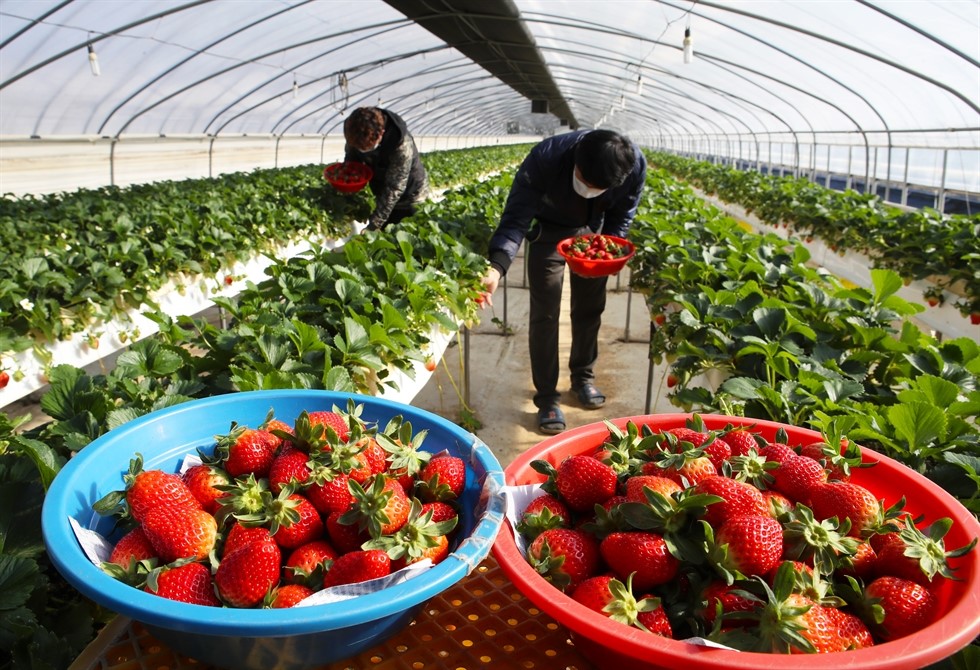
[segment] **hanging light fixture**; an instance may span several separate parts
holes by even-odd
[[[88,59],[91,72],[93,76],[98,77],[101,73],[100,66],[97,55],[92,44],[91,43],[87,45]]]
[[[689,26],[685,28],[683,43],[683,62],[687,64],[691,63],[693,59],[693,44],[691,36],[691,30]]]
[[[297,99],[299,96],[299,86],[296,78],[296,74],[294,72],[292,88],[292,93],[293,99]]]
[[[636,83],[635,93],[638,95],[642,95],[643,89],[643,81],[642,74],[637,76]]]

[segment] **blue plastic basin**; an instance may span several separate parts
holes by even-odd
[[[111,610],[143,623],[156,637],[179,653],[231,670],[279,668],[289,670],[326,664],[354,656],[399,633],[426,601],[457,583],[486,558],[504,518],[503,470],[490,449],[472,434],[444,418],[410,406],[367,396],[316,390],[283,390],[237,393],[190,402],[141,417],[99,437],[68,462],[55,479],[45,498],[42,514],[42,530],[49,557],[61,574],[82,594]],[[346,409],[349,399],[363,406],[362,418],[383,428],[392,417],[401,416],[412,424],[413,433],[428,430],[422,449],[434,453],[447,450],[467,463],[467,485],[462,497],[456,545],[450,556],[438,565],[394,587],[339,603],[277,610],[214,608],[174,602],[133,588],[110,577],[86,557],[70,525],[69,518],[114,540],[113,520],[94,513],[91,505],[107,493],[124,488],[123,476],[136,452],[143,454],[145,468],[177,472],[184,455],[213,447],[215,435],[226,433],[232,421],[257,427],[272,408],[277,418],[290,423],[303,411]]]

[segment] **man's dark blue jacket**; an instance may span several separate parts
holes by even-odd
[[[636,212],[646,177],[646,160],[638,146],[633,145],[636,160],[632,171],[621,186],[611,188],[596,198],[586,199],[577,194],[572,186],[575,148],[588,129],[555,136],[542,141],[531,150],[518,170],[498,226],[489,243],[489,261],[504,275],[511,264],[534,221],[546,230],[567,229],[567,238],[583,227],[605,234],[624,237]]]

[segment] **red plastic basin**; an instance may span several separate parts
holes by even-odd
[[[332,163],[324,168],[324,178],[337,190],[346,193],[353,193],[362,190],[373,176],[373,171],[368,165],[353,161]]]
[[[614,259],[598,260],[576,258],[569,254],[569,248],[576,237],[567,238],[559,242],[557,246],[558,252],[566,261],[571,271],[579,275],[587,277],[599,277],[612,275],[618,273],[635,254],[635,245],[627,239],[609,235],[604,235],[608,239],[628,248],[627,254]]]
[[[869,648],[845,652],[789,656],[708,648],[657,636],[617,623],[579,604],[539,576],[517,549],[510,523],[505,523],[496,539],[492,552],[505,573],[530,601],[570,630],[577,649],[601,670],[703,669],[708,670],[758,670],[764,668],[792,668],[796,670],[895,670],[919,668],[944,659],[971,643],[980,633],[980,553],[977,549],[951,562],[960,581],[945,580],[935,590],[940,601],[939,611],[945,613],[937,621],[915,634]],[[889,506],[904,495],[907,500],[906,510],[923,515],[926,524],[943,517],[951,517],[954,525],[945,538],[946,549],[962,547],[980,534],[980,523],[954,498],[938,486],[893,459],[864,448],[864,461],[877,461],[877,466],[852,470],[852,480],[870,489]],[[608,436],[608,428],[600,422],[574,429],[545,440],[522,454],[504,470],[508,486],[543,482],[543,476],[530,467],[532,460],[545,460],[557,467],[566,456],[591,452]],[[728,424],[751,426],[771,442],[778,428],[786,430],[790,446],[822,439],[818,432],[766,421],[716,415],[700,415],[709,429],[721,428]],[[665,414],[612,419],[622,429],[630,419],[637,425],[648,424],[656,431],[684,426],[690,414]]]

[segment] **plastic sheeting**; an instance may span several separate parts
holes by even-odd
[[[336,134],[346,111],[362,104],[378,104],[398,110],[417,134],[449,133],[499,135],[514,131],[547,133],[559,128],[559,118],[531,113],[530,101],[500,79],[501,72],[464,56],[465,46],[449,44],[419,25],[428,16],[454,18],[477,35],[500,34],[483,29],[496,17],[478,7],[503,8],[521,19],[506,38],[486,38],[503,62],[528,34],[558,89],[550,108],[568,110],[571,127],[616,127],[647,145],[761,158],[787,150],[800,165],[816,164],[822,156],[799,156],[809,146],[862,146],[860,160],[870,161],[872,147],[968,150],[963,170],[976,173],[980,143],[980,4],[975,0],[764,0],[686,3],[676,0],[510,0],[476,3],[459,0],[425,0],[413,20],[382,0],[190,0],[185,2],[100,0],[4,0],[0,9],[0,135],[10,137],[165,135]],[[694,58],[684,62],[684,30],[690,30]],[[92,73],[89,46],[96,57],[99,75]]]

